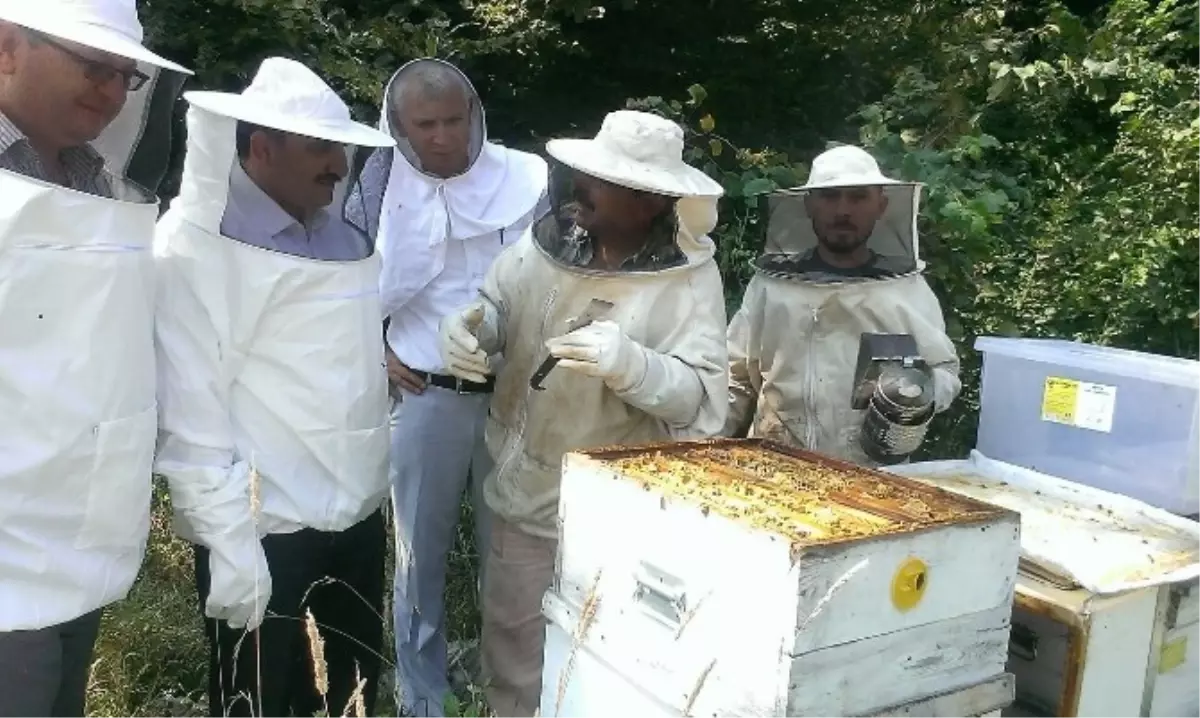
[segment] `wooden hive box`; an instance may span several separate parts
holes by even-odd
[[[1015,592],[1008,669],[1017,679],[1017,694],[1008,715],[1105,716],[1165,716],[1200,715],[1200,588],[1200,525],[1127,497],[998,461],[974,451],[969,460],[919,463],[891,469],[901,475],[969,497],[1010,508],[1023,516],[1022,559]]]
[[[565,457],[560,506],[559,548],[554,583],[544,602],[548,628],[540,715],[753,715],[757,716],[870,715],[885,712],[968,715],[991,712],[1012,701],[1012,678],[1006,672],[1010,614],[1020,554],[1019,514],[913,481],[758,440],[720,440],[580,452]]]

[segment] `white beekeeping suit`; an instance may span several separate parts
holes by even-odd
[[[730,408],[726,433],[773,439],[855,463],[874,464],[860,444],[865,411],[853,408],[851,400],[861,336],[865,333],[910,334],[931,370],[933,411],[945,411],[960,391],[957,354],[947,334],[940,305],[922,275],[924,264],[919,258],[916,227],[919,186],[885,178],[868,152],[846,145],[829,150],[815,159],[807,185],[773,194],[767,201],[767,250],[755,263],[756,271],[727,333],[730,358]],[[828,193],[851,195],[879,203],[866,224],[865,263],[857,267],[832,266],[819,251],[822,215],[817,205]],[[851,231],[854,210],[832,210],[831,229]]]
[[[137,61],[137,71],[147,78],[136,91],[130,90],[121,113],[91,145],[103,158],[105,196],[82,192],[0,168],[0,408],[0,633],[38,629],[65,623],[125,597],[140,569],[149,528],[152,459],[156,433],[153,333],[153,268],[151,250],[159,202],[153,191],[167,167],[172,109],[187,70],[150,52],[140,45],[141,29],[133,5],[80,3],[66,9],[63,2],[0,2],[0,21]]]
[[[307,528],[333,532],[348,528],[379,509],[387,494],[388,404],[379,313],[379,255],[348,261],[314,259],[257,247],[221,235],[233,174],[238,168],[235,135],[238,121],[347,145],[389,146],[392,138],[351,121],[347,108],[314,74],[293,61],[271,58],[264,62],[253,85],[240,95],[211,92],[188,92],[188,144],[180,194],[159,223],[155,253],[159,271],[157,321],[161,441],[155,469],[169,480],[179,535],[210,550],[212,583],[207,615],[252,628],[261,621],[270,593],[270,576],[259,537]],[[339,223],[352,174],[336,188],[328,220]],[[347,224],[347,236],[360,243],[369,240]]]
[[[708,437],[720,433],[725,421],[725,351],[719,338],[725,323],[723,292],[713,241],[706,235],[716,225],[718,186],[696,170],[677,191],[673,252],[649,252],[619,270],[608,271],[581,267],[571,232],[560,220],[571,197],[570,189],[551,193],[552,211],[494,264],[481,292],[486,312],[480,347],[503,358],[485,436],[497,466],[484,488],[489,507],[533,535],[554,537],[562,454],[580,447]],[[613,303],[612,311],[582,333],[617,331],[621,336],[619,362],[632,376],[605,380],[559,366],[545,379],[543,392],[532,389],[529,380],[547,354],[547,343],[563,338],[570,320],[584,313],[594,298]],[[607,169],[608,157],[587,155],[599,141],[553,140],[547,150],[563,164],[554,171],[575,167],[589,173]],[[637,136],[640,113],[611,113],[605,127],[633,146],[658,139]],[[627,167],[613,167],[614,182],[637,186],[638,177],[621,174]],[[602,130],[600,142],[611,136]]]
[[[724,297],[713,243],[706,235],[715,227],[721,185],[683,161],[683,132],[676,124],[655,115],[622,110],[608,115],[595,139],[550,140],[546,151],[561,164],[551,171],[550,212],[495,262],[484,283],[481,300],[444,320],[442,351],[450,371],[478,382],[502,359],[486,430],[487,445],[497,464],[485,483],[485,498],[494,516],[481,602],[484,680],[491,708],[505,715],[533,715],[540,699],[544,625],[539,606],[553,578],[562,459],[566,452],[595,446],[710,437],[720,432],[725,422],[727,396]],[[612,228],[639,216],[623,229],[641,245],[622,260],[606,258]],[[561,360],[535,389],[542,365],[548,356]],[[662,209],[650,218],[638,203],[660,201]],[[602,311],[589,326],[574,321],[591,311]]]

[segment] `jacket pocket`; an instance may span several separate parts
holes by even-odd
[[[91,470],[87,478],[84,521],[75,543],[77,549],[108,548],[126,549],[140,546],[148,535],[152,476],[152,465],[157,427],[157,407],[152,407],[135,415],[98,424],[94,430],[95,448]]]

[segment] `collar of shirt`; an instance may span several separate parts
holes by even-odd
[[[307,226],[285,211],[250,178],[239,162],[235,162],[231,173],[227,208],[222,223],[222,234],[238,240],[273,249],[273,239],[284,233],[302,233],[310,237],[324,228],[329,222],[329,215],[324,209],[317,212]]]
[[[50,176],[26,136],[4,113],[0,112],[0,167],[44,181],[51,181]],[[105,181],[104,159],[94,148],[85,144],[63,150],[60,157],[67,177],[67,184],[70,188],[103,196],[111,196],[112,192]]]

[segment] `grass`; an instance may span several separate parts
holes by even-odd
[[[202,716],[208,714],[206,693],[208,654],[195,587],[191,547],[172,533],[169,500],[164,482],[156,481],[152,508],[150,541],[142,570],[128,597],[105,610],[88,686],[87,709],[88,716]],[[474,681],[479,629],[479,615],[476,603],[476,563],[469,503],[465,501],[456,546],[450,557],[446,604],[452,660],[451,679],[456,693],[445,705],[447,715],[487,715],[481,692]],[[383,716],[398,715],[393,696],[392,664],[394,660],[391,601],[393,567],[391,522],[389,517],[389,549],[386,567],[385,598],[386,634],[381,652],[386,659],[376,713]]]

